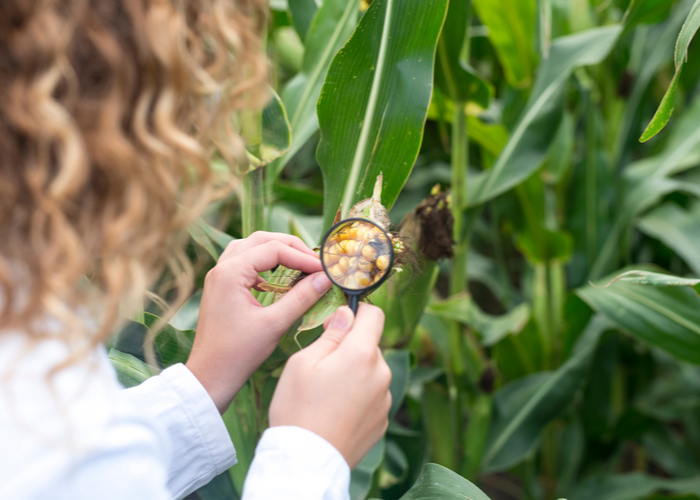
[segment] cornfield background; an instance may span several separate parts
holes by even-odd
[[[259,230],[293,233],[315,248],[337,212],[371,196],[378,175],[382,173],[381,202],[416,253],[416,265],[406,265],[368,299],[385,309],[387,320],[382,348],[393,373],[391,423],[385,436],[352,473],[351,497],[413,500],[453,498],[611,500],[670,497],[700,499],[700,295],[700,208],[700,45],[690,43],[700,24],[700,0],[317,0],[270,0],[266,49],[271,61],[273,97],[265,110],[232,117],[248,143],[249,163],[240,173],[241,189],[212,205],[206,216],[191,227],[191,256],[198,269],[198,287],[227,242]],[[191,496],[205,500],[238,498],[258,440],[267,423],[267,407],[286,358],[320,334],[319,323],[345,299],[334,289],[287,333],[277,350],[243,388],[224,418],[237,450],[239,464]],[[116,336],[110,354],[125,386],[137,384],[156,370],[143,362],[143,338],[161,313],[155,303]],[[157,356],[162,367],[186,360],[191,345],[201,294],[197,292],[156,337]],[[268,280],[282,285],[291,278],[280,269]],[[211,167],[224,175],[229,167],[215,159]],[[260,293],[259,300],[269,304],[278,294]]]

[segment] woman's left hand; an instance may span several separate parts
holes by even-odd
[[[231,242],[221,256],[216,266],[210,270],[205,279],[196,336],[187,366],[203,385],[221,413],[225,411],[238,391],[252,374],[273,351],[281,337],[291,325],[325,294],[332,284],[323,271],[319,257],[298,238],[290,235],[274,233],[256,232],[247,238]],[[279,265],[310,274],[273,304],[264,308],[251,294],[251,290],[263,282],[258,273],[272,269]]]

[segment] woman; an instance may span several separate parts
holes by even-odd
[[[260,232],[230,245],[206,279],[195,343],[187,365],[174,365],[136,388],[121,391],[102,343],[142,304],[146,292],[160,276],[175,282],[182,303],[192,274],[184,249],[184,228],[203,210],[218,187],[207,164],[214,149],[233,165],[245,157],[241,139],[231,128],[231,113],[264,104],[265,65],[258,36],[266,14],[262,0],[2,0],[0,8],[0,362],[0,499],[167,499],[183,497],[235,463],[235,451],[220,417],[248,377],[265,360],[287,328],[331,287],[315,254],[295,237]],[[328,320],[320,340],[290,358],[280,379],[270,409],[270,427],[262,437],[244,487],[244,499],[348,499],[349,472],[383,434],[388,422],[390,372],[377,347],[384,323],[381,310],[362,303],[356,317],[345,307]],[[273,306],[262,308],[249,291],[260,283],[259,273],[281,264],[310,274]]]

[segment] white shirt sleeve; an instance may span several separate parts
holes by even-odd
[[[28,350],[22,334],[3,334],[0,339],[0,498],[19,500],[173,500],[185,496],[237,462],[235,451],[220,415],[205,389],[184,365],[174,365],[134,388],[122,389],[103,346],[49,378],[49,370],[71,355],[62,343],[52,340],[42,341]],[[266,430],[259,444],[245,484],[244,500],[348,500],[349,468],[339,452],[326,441],[309,431],[294,427],[278,427]]]
[[[267,429],[258,444],[255,456],[245,481],[242,500],[349,500],[349,491],[350,469],[342,455],[328,442],[314,433],[302,428],[290,426],[280,426]]]
[[[167,486],[173,498],[180,498],[211,481],[215,476],[225,471],[236,463],[235,450],[219,412],[206,391],[193,374],[181,363],[165,369],[159,376],[152,377],[136,387],[120,391],[120,397],[132,404],[143,415],[158,422],[165,431],[170,441],[173,459],[169,461],[167,469]]]

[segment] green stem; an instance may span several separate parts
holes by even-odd
[[[555,358],[553,361],[554,366],[558,366],[559,360],[557,359],[561,352],[562,332],[564,309],[564,305],[566,298],[566,278],[563,265],[561,261],[557,259],[552,259],[549,263],[549,283],[550,305],[550,326],[553,336],[553,354]]]
[[[241,202],[242,220],[242,229],[243,237],[247,237],[254,232],[265,229],[264,211],[265,201],[264,167],[259,167],[245,174],[243,181],[243,190]],[[257,158],[261,157],[262,135],[262,109],[250,109],[241,111],[241,135],[246,145],[247,151],[253,156]],[[264,27],[261,34],[262,54],[266,54],[267,27]]]
[[[243,181],[242,212],[242,224],[243,236],[247,237],[251,234],[256,231],[265,229],[264,210],[265,201],[264,182],[264,168],[258,168],[253,171],[246,174]]]
[[[454,219],[454,225],[453,234],[456,245],[451,267],[450,294],[454,295],[466,291],[467,269],[467,257],[469,243],[464,234],[465,224],[464,215],[467,205],[467,179],[468,157],[468,140],[466,126],[465,102],[457,101],[454,105],[451,142],[452,150],[451,162],[452,172],[452,208]]]
[[[489,431],[493,408],[493,396],[490,394],[479,393],[476,397],[472,405],[464,443],[465,451],[465,457],[463,469],[463,474],[465,478],[473,482],[477,480],[483,457],[486,446],[486,441]]]

